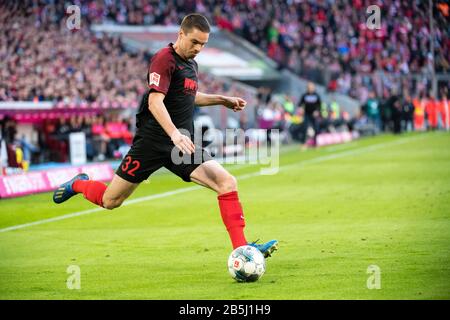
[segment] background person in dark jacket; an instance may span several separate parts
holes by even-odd
[[[401,126],[403,113],[402,110],[402,104],[398,96],[395,95],[391,97],[392,101],[392,114],[393,126],[393,130],[395,134],[399,134],[403,131]]]
[[[413,131],[414,129],[414,106],[412,102],[412,100],[409,94],[406,94],[403,102],[402,119],[402,130],[405,131]]]
[[[314,129],[314,146],[316,143],[316,139],[319,129],[319,121],[321,101],[320,97],[315,91],[315,86],[313,82],[309,82],[307,86],[307,92],[301,97],[298,107],[304,109],[304,120],[303,131],[302,135],[303,139],[302,143],[305,144],[307,137],[307,131],[310,126]]]

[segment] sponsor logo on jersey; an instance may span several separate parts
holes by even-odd
[[[194,80],[187,78],[185,78],[184,85],[184,90],[185,94],[195,95],[198,88],[197,82]]]

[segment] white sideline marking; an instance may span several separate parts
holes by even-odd
[[[401,144],[424,137],[422,134],[421,136],[417,136],[405,138],[401,138],[392,142],[382,143],[366,147],[352,149],[352,150],[342,152],[335,154],[322,156],[310,159],[304,160],[291,164],[280,166],[279,170],[282,171],[294,167],[298,168],[308,164],[319,163],[325,161],[363,153],[373,151],[388,146]],[[60,216],[8,227],[0,229],[0,233],[21,229],[34,226],[67,219],[106,210],[105,208],[97,208],[81,211]],[[133,204],[166,197],[181,193],[188,192],[204,188],[201,186],[197,185],[189,187],[183,188],[158,194],[147,196],[125,201],[121,207]],[[242,180],[261,175],[259,169],[257,172],[242,175],[235,177],[239,180]]]

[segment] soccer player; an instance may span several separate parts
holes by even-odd
[[[218,195],[218,202],[222,218],[230,237],[233,248],[248,244],[258,248],[267,258],[278,247],[278,241],[274,240],[261,244],[247,242],[244,233],[245,222],[243,212],[238,196],[236,179],[217,162],[200,146],[195,146],[190,138],[194,135],[193,116],[194,106],[222,105],[236,112],[245,109],[246,101],[240,98],[198,92],[198,65],[194,59],[209,40],[210,27],[206,18],[198,14],[190,14],[183,19],[176,42],[160,50],[152,57],[147,77],[149,89],[144,96],[137,114],[136,123],[137,130],[130,150],[119,166],[113,179],[108,186],[101,182],[90,180],[86,174],[82,173],[62,185],[54,192],[53,199],[55,203],[62,203],[78,193],[82,193],[86,199],[107,209],[117,208],[128,198],[141,182],[145,180],[154,172],[163,166],[187,182],[191,181],[214,190]],[[173,162],[171,156],[175,147],[175,154],[185,155],[192,158],[188,163],[177,161]]]

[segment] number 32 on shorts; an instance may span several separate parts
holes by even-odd
[[[127,156],[124,160],[125,161],[122,165],[121,167],[122,171],[123,171],[132,176],[135,176],[134,172],[140,167],[140,162],[137,160],[132,160],[131,156]]]

